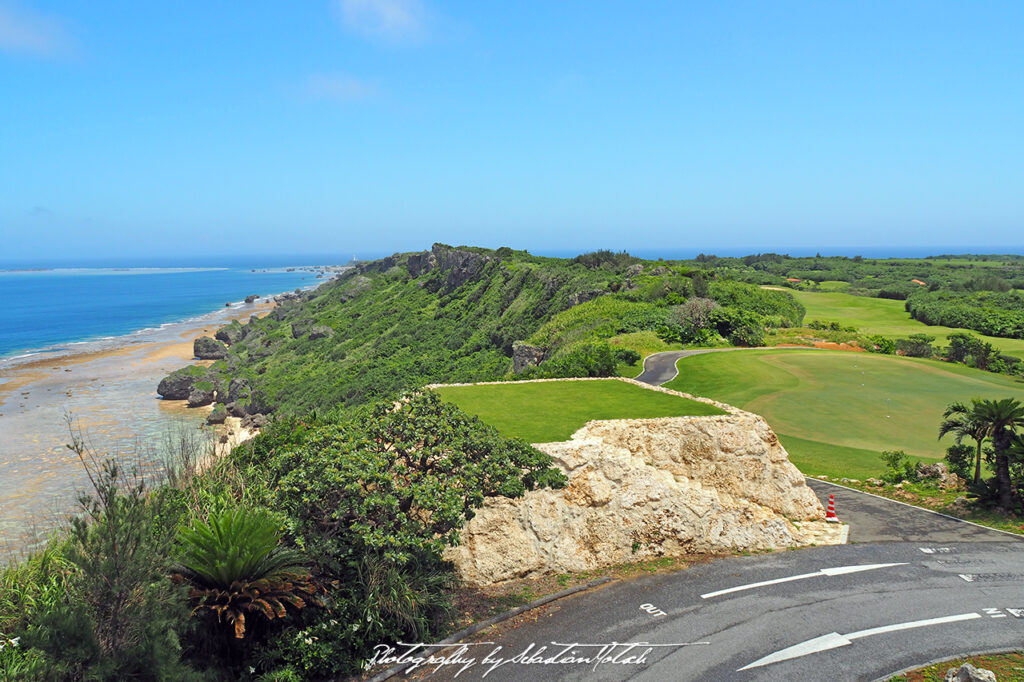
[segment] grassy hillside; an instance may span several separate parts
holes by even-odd
[[[1011,396],[1024,400],[1024,380],[987,373],[961,366],[932,361],[861,353],[800,350],[770,350],[714,353],[685,358],[679,362],[680,375],[667,387],[698,395],[711,397],[764,416],[783,439],[795,462],[805,473],[860,477],[880,473],[883,468],[877,452],[900,449],[922,459],[940,459],[950,441],[939,442],[936,435],[944,408],[953,401],[966,401],[973,397],[1000,398]]]
[[[617,380],[604,380],[525,383],[438,388],[438,392],[444,400],[455,404],[464,411],[478,416],[507,437],[517,437],[534,443],[566,440],[589,420],[610,419],[624,419],[725,414],[722,410],[707,404],[643,388]]]
[[[905,337],[918,332],[935,336],[939,343],[945,343],[949,334],[968,330],[939,326],[930,326],[911,318],[904,308],[904,301],[864,297],[837,292],[822,292],[792,291],[793,296],[806,308],[806,320],[816,319],[836,321],[845,326],[855,326],[861,334],[875,334],[894,337]],[[1005,353],[1012,355],[1024,355],[1024,340],[986,336],[975,334]]]

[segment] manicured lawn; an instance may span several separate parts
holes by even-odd
[[[589,420],[663,417],[725,414],[721,410],[709,405],[611,379],[607,380],[522,383],[511,383],[458,387],[444,387],[436,390],[440,396],[495,427],[505,436],[522,438],[528,442],[550,442],[566,440]]]
[[[992,398],[1013,397],[1024,400],[1024,381],[941,362],[864,353],[782,349],[705,354],[685,358],[679,362],[680,375],[666,386],[695,395],[708,396],[764,416],[781,437],[794,462],[804,473],[859,478],[880,474],[884,469],[877,452],[901,449],[918,459],[940,459],[953,439],[938,440],[937,435],[944,408],[953,401],[968,401],[973,397]]]
[[[905,309],[903,301],[857,296],[836,292],[831,293],[799,291],[793,290],[792,294],[806,309],[805,320],[819,320],[836,321],[845,326],[856,326],[861,334],[876,334],[895,337],[905,337],[915,333],[922,333],[935,336],[938,344],[945,344],[948,334],[956,332],[966,332],[981,337],[1003,352],[1016,356],[1024,355],[1024,340],[984,336],[972,331],[939,326],[929,326],[910,318]]]

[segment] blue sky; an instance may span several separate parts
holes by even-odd
[[[424,248],[434,241],[571,252],[596,248],[828,252],[940,245],[975,250],[1024,244],[1024,2],[535,2],[507,3],[416,0],[251,1],[246,3],[38,2],[0,0],[0,259],[90,258],[190,254],[377,253]]]

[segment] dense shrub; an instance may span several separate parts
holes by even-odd
[[[795,327],[801,325],[805,312],[804,307],[789,292],[763,288],[741,282],[726,280],[715,280],[710,283],[708,296],[723,306],[730,307],[765,317],[777,317],[787,326]]]

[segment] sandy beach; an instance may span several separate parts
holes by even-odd
[[[196,319],[168,325],[150,334],[122,336],[107,347],[57,355],[32,356],[0,368],[0,559],[22,552],[43,532],[55,526],[73,506],[75,493],[88,483],[77,455],[65,446],[69,441],[69,419],[97,454],[124,455],[146,468],[162,467],[161,444],[177,429],[199,429],[210,408],[189,409],[184,401],[164,401],[156,395],[156,385],[164,375],[187,364],[210,364],[193,358],[192,343],[197,336],[214,334],[218,328],[235,319],[242,321],[269,313],[275,304],[268,301],[217,310]],[[236,433],[231,436],[233,442],[244,434]]]

